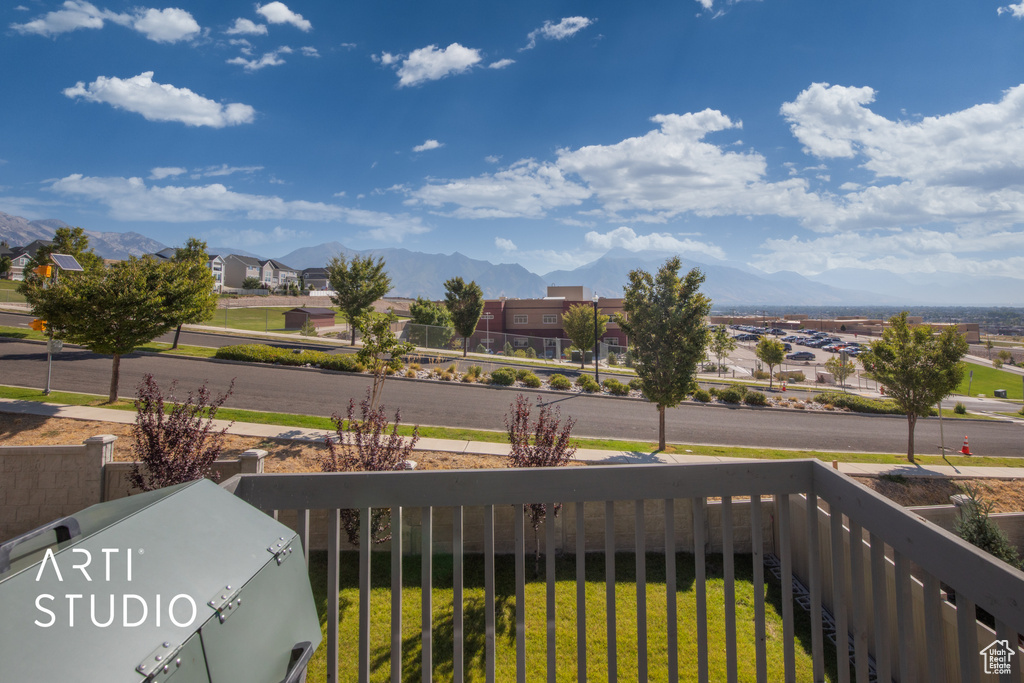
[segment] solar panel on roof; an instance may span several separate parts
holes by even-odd
[[[84,269],[72,255],[60,254],[52,253],[50,257],[53,263],[62,270],[67,271],[84,271]]]

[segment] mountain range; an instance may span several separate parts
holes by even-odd
[[[789,305],[811,306],[902,305],[1024,306],[1024,282],[1020,279],[944,273],[898,275],[887,271],[864,269],[837,269],[806,277],[789,270],[768,274],[743,264],[705,259],[700,262],[681,257],[683,269],[700,268],[707,279],[701,288],[719,310],[728,306]],[[486,297],[532,298],[545,296],[547,285],[582,285],[603,296],[620,297],[631,270],[640,268],[654,273],[671,254],[658,252],[634,252],[616,247],[594,261],[572,270],[557,270],[539,276],[516,263],[495,264],[460,254],[432,254],[400,248],[353,250],[335,241],[303,248],[273,258],[296,269],[324,266],[333,255],[383,257],[393,284],[390,295],[443,299],[445,280],[457,276],[477,282]],[[85,230],[95,251],[104,258],[121,259],[155,252],[167,246],[135,232],[104,232]],[[36,239],[50,239],[58,227],[71,227],[57,219],[31,221],[0,212],[0,239],[13,246],[26,244]],[[232,253],[262,258],[268,257],[230,246],[210,246],[207,251],[225,256]]]

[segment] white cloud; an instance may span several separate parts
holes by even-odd
[[[263,16],[270,24],[290,24],[303,31],[308,33],[312,28],[311,23],[299,14],[292,12],[283,2],[275,1],[262,6],[258,5],[256,11]]]
[[[352,224],[370,228],[359,235],[364,237],[389,244],[403,242],[406,236],[421,234],[429,232],[430,228],[422,224],[421,217],[404,214],[394,214],[356,209],[344,209],[345,220]]]
[[[282,46],[277,49],[264,54],[260,57],[255,59],[247,59],[241,56],[226,60],[226,63],[243,66],[246,71],[256,71],[269,66],[276,66],[284,64],[286,61],[279,56],[283,54],[290,54],[294,51],[288,46]]]
[[[520,51],[535,48],[537,37],[552,40],[562,40],[571,36],[592,24],[594,20],[584,17],[577,16],[564,18],[556,24],[546,20],[541,28],[536,29],[528,34],[528,44]]]
[[[156,167],[151,170],[149,178],[155,180],[159,180],[169,177],[181,175],[187,172],[187,168],[177,167]]]
[[[82,28],[99,29],[103,27],[105,19],[110,19],[113,13],[100,10],[90,3],[82,0],[68,0],[62,4],[63,9],[50,12],[24,24],[11,24],[11,28],[23,34],[30,33],[46,36],[50,36],[72,31]]]
[[[1016,18],[1024,18],[1024,2],[1019,3],[997,8],[997,12],[1000,16],[1005,13],[1009,13]]]
[[[500,162],[502,156],[494,155],[487,155],[484,159],[487,163],[496,164]]]
[[[19,11],[29,11],[28,7],[21,5],[16,6],[12,9]]]
[[[700,253],[718,259],[725,259],[725,253],[721,248],[715,245],[688,239],[679,240],[676,236],[666,233],[652,233],[645,235],[640,235],[628,227],[620,227],[606,233],[601,233],[594,231],[586,233],[585,238],[588,245],[596,249],[607,250],[617,247],[636,252],[649,250],[671,252],[682,254]]]
[[[236,18],[233,26],[223,32],[228,35],[268,35],[268,30],[265,24],[258,24],[246,18]]]
[[[233,167],[226,164],[222,164],[219,166],[211,166],[199,171],[200,175],[208,177],[219,177],[231,175],[237,173],[252,173],[263,170],[264,166],[255,166]]]
[[[143,11],[137,16],[133,23],[133,28],[155,42],[173,43],[192,38],[198,35],[202,29],[189,12],[176,8],[170,8],[159,10],[150,8]]]
[[[487,68],[492,69],[502,69],[507,67],[515,63],[515,60],[509,59],[502,59],[489,64]]]
[[[299,49],[305,57],[320,57],[318,50],[314,47],[310,46],[304,46]]]
[[[252,229],[216,229],[205,232],[203,236],[206,241],[211,242],[215,241],[226,242],[250,248],[311,238],[311,233],[278,226],[268,231]]]
[[[80,97],[89,101],[107,103],[115,107],[140,114],[150,121],[178,121],[190,126],[208,126],[216,128],[252,122],[256,113],[252,106],[240,103],[221,104],[201,96],[187,89],[152,81],[153,72],[149,71],[128,79],[101,76],[87,86],[82,82],[64,90],[64,95],[72,99]]]
[[[428,139],[423,143],[412,148],[412,151],[417,153],[440,148],[445,144],[441,143],[436,140],[432,139]]]
[[[701,6],[704,10],[710,11],[713,6],[713,0],[696,0]]]
[[[495,246],[499,249],[505,252],[513,252],[517,250],[515,243],[508,239],[499,237],[495,237]]]
[[[383,65],[393,65],[402,60],[397,70],[399,78],[398,87],[414,86],[427,81],[437,80],[452,74],[464,73],[482,60],[482,56],[479,50],[465,47],[457,43],[454,43],[440,51],[434,44],[412,51],[403,61],[401,56],[384,53],[378,58]]]

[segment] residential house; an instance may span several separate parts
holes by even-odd
[[[251,277],[258,279],[262,283],[268,283],[272,274],[272,268],[266,271],[262,262],[257,258],[235,254],[231,254],[223,258],[224,264],[223,270],[224,276],[223,283],[225,287],[241,288],[244,280]]]
[[[224,259],[218,255],[214,254],[208,254],[207,266],[213,275],[214,279],[213,291],[220,292],[224,284]],[[167,261],[175,257],[177,249],[169,247],[149,255],[161,261]]]
[[[311,289],[317,291],[323,291],[331,289],[326,268],[306,268],[300,273],[306,289]]]
[[[285,286],[298,280],[299,275],[299,271],[273,259],[261,261],[265,269],[268,264],[271,268],[271,279],[270,283],[271,289],[280,286]]]
[[[19,247],[13,247],[9,248],[9,255],[12,261],[12,265],[6,277],[10,280],[24,280],[24,271],[29,262],[36,254],[39,249],[45,246],[53,245],[51,240],[35,240],[28,245]]]

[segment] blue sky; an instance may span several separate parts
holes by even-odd
[[[31,218],[56,218],[94,230],[135,231],[173,245],[192,235],[271,256],[332,240],[357,249],[395,246],[521,264],[537,273],[583,265],[612,248],[671,251],[696,261],[727,260],[767,271],[792,270],[810,275],[842,267],[1024,277],[1024,3],[869,0],[865,2],[675,0],[663,2],[316,2],[127,4],[118,0],[14,0],[1,9],[0,211]]]

